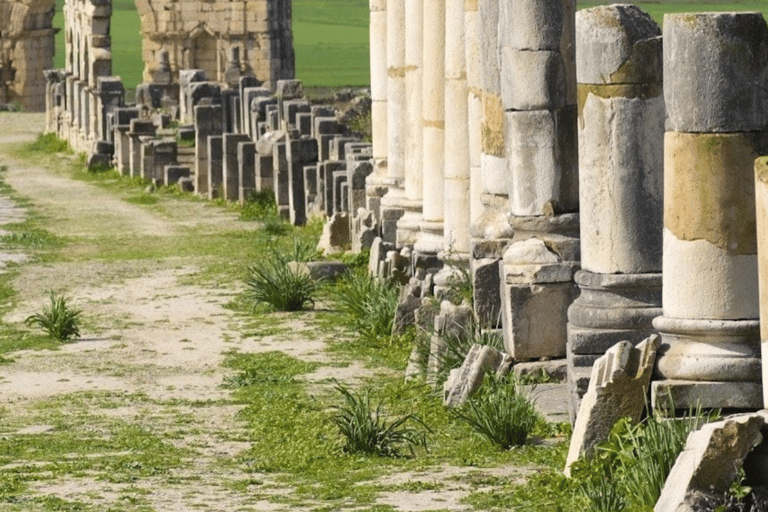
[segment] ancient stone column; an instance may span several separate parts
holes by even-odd
[[[499,262],[503,253],[503,249],[513,236],[513,231],[507,219],[508,194],[504,134],[504,111],[501,99],[501,84],[500,79],[498,33],[505,28],[499,26],[499,0],[479,0],[478,6],[479,24],[479,64],[481,96],[480,157],[480,190],[481,212],[471,220],[472,252],[471,269],[474,286],[474,302],[475,312],[483,327],[498,327],[501,321],[501,307]]]
[[[762,369],[762,383],[768,382],[768,157],[762,157],[755,161],[755,184],[757,243],[758,255],[760,312]],[[763,385],[763,408],[768,408],[768,386]]]
[[[571,278],[579,260],[577,129],[575,58],[575,0],[503,0],[499,2],[502,102],[504,109],[505,151],[507,163],[510,221],[516,233],[512,245],[506,250],[502,270],[502,323],[507,351],[518,360],[564,356],[566,352],[567,308],[575,297],[577,289]],[[546,322],[547,329],[528,328],[538,322]],[[528,245],[529,239],[538,239],[542,244]]]
[[[470,172],[470,220],[474,221],[482,211],[481,197],[482,193],[481,164],[482,145],[481,138],[481,122],[482,113],[481,90],[482,85],[481,68],[481,32],[479,6],[479,0],[465,0],[464,12],[465,54],[465,59],[468,94],[468,133]]]
[[[619,342],[639,343],[653,333],[652,319],[661,314],[663,203],[664,99],[662,93],[662,42],[660,29],[647,13],[633,5],[612,5],[583,10],[576,14],[576,64],[579,99],[579,154],[581,270],[574,275],[582,294],[568,309],[568,375],[572,420],[587,389],[594,361]]]
[[[422,101],[423,81],[422,65],[423,53],[423,0],[406,0],[405,8],[406,28],[406,51],[405,84],[406,99],[405,138],[405,198],[400,202],[404,209],[404,214],[397,223],[397,231],[396,242],[398,247],[414,245],[418,234],[421,215],[423,183],[422,179],[423,153]]]
[[[446,0],[445,95],[445,159],[444,184],[445,190],[444,243],[443,248],[448,259],[468,260],[469,250],[470,200],[470,171],[467,76],[464,25],[464,0]]]
[[[446,0],[424,0],[424,14],[423,97],[423,182],[424,191],[423,204],[423,219],[420,226],[420,232],[414,248],[416,252],[428,255],[435,255],[443,249],[444,188],[443,181],[444,176],[445,94]]]
[[[405,0],[387,0],[387,118],[387,177],[385,182],[388,189],[381,202],[381,220],[382,238],[387,242],[396,242],[396,225],[398,220],[404,213],[402,202],[405,197],[404,185],[405,173],[406,111],[405,67],[406,61],[406,33]]]
[[[373,212],[380,220],[380,201],[386,190],[384,179],[387,174],[387,85],[387,4],[386,0],[370,0],[370,47],[371,89],[372,107],[371,105],[373,154],[374,170],[366,179],[366,208]]]
[[[754,158],[766,151],[765,130],[768,120],[768,90],[764,87],[768,61],[768,29],[760,13],[706,13],[665,15],[664,27],[664,93],[668,117],[665,137],[664,196],[663,315],[653,322],[663,339],[656,377],[664,380],[653,382],[652,403],[666,405],[669,397],[678,409],[700,404],[704,407],[759,408],[763,403],[760,381],[759,312],[755,207]]]

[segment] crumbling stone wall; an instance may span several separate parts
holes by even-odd
[[[54,30],[52,24],[54,9],[54,0],[3,0],[0,4],[0,104],[18,104],[27,111],[41,111],[45,109],[45,82],[43,78],[43,70],[51,68],[54,51]]]
[[[238,48],[240,75],[255,77],[273,89],[277,80],[293,78],[295,68],[291,24],[291,0],[205,0],[195,1],[137,0],[136,4],[141,19],[143,38],[144,82],[155,82],[156,65],[161,50],[167,50],[174,79],[178,79],[178,70],[183,69],[202,69],[209,80],[225,82],[225,75],[231,64],[232,48]]]

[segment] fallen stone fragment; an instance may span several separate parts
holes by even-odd
[[[760,442],[762,437],[760,431],[765,423],[765,417],[760,413],[732,415],[720,421],[707,424],[689,435],[683,452],[679,455],[666,480],[654,512],[694,512],[710,509],[706,506],[711,503],[714,496],[722,496],[728,489],[749,452]]]
[[[646,398],[657,350],[660,343],[660,336],[653,335],[634,347],[627,341],[623,341],[613,346],[595,362],[592,373],[588,390],[583,399],[575,423],[564,474],[570,477],[570,466],[583,454],[587,454],[600,442],[606,439],[616,421],[623,417],[630,417],[634,423],[639,420],[646,402]]]
[[[474,344],[469,351],[461,367],[451,371],[449,378],[444,385],[444,393],[443,402],[446,407],[458,407],[467,401],[481,386],[486,372],[495,372],[499,375],[506,375],[509,371],[513,362],[510,355],[499,351],[492,347],[479,344]]]

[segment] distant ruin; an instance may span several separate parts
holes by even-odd
[[[52,25],[54,10],[54,0],[18,0],[0,2],[0,104],[14,105],[30,111],[42,111],[45,107],[45,83],[42,71],[51,67],[54,53],[54,38],[55,30]]]
[[[201,69],[210,81],[225,82],[227,72],[235,71],[241,76],[253,76],[270,88],[274,88],[276,80],[294,78],[294,59],[290,0],[203,0],[199,2],[170,2],[162,0],[137,0],[136,5],[142,28],[142,53],[145,66],[143,76],[145,82],[158,82],[158,74],[170,73],[171,80],[178,80],[179,69]],[[45,84],[42,72],[53,67],[55,29],[52,24],[55,7],[55,0],[13,0],[0,4],[0,104],[15,104],[28,111],[41,111],[45,109]],[[113,9],[110,0],[68,0],[65,4],[65,67],[67,72],[89,83],[89,66],[96,65],[95,73],[99,76],[111,76],[111,63],[108,70],[106,62],[111,60],[110,17]],[[167,52],[168,69],[157,69],[163,52]],[[233,49],[239,57],[238,62],[232,63]]]

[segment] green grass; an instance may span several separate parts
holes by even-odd
[[[672,1],[638,2],[635,4],[647,12],[661,26],[664,14],[670,13],[693,12],[711,12],[718,11],[722,12],[735,11],[757,11],[762,13],[764,17],[768,18],[768,4],[763,0],[739,0],[735,1],[713,1],[707,2],[695,1],[691,2],[687,1]],[[608,0],[595,1],[593,0],[578,0],[577,7],[580,9],[591,7],[598,5],[608,5],[616,2]]]

